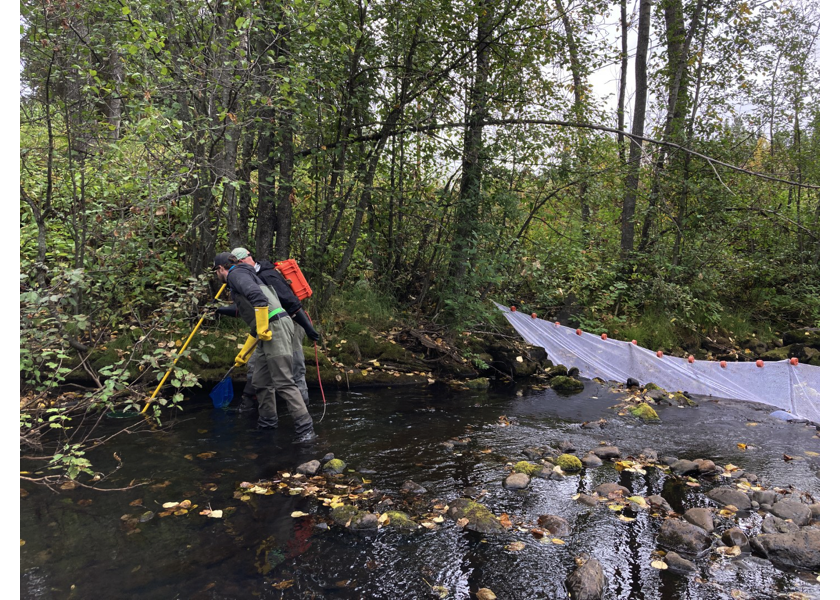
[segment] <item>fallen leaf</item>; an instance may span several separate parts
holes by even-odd
[[[138,507],[143,505],[143,499],[141,498],[139,499],[137,499],[129,503],[129,505],[134,507]]]
[[[197,458],[204,459],[208,459],[213,457],[218,453],[214,451],[210,452],[205,452],[197,455]]]
[[[499,520],[502,526],[506,528],[510,528],[512,527],[512,523],[509,517],[506,513],[502,513],[502,514],[499,518]]]
[[[21,539],[20,540],[20,546],[22,546],[26,544],[25,540]]]
[[[737,446],[739,449],[744,450],[747,448],[747,445],[742,443],[738,443]]]
[[[758,425],[758,423],[754,422],[750,422],[746,423],[746,426],[750,427],[754,427]]]
[[[525,543],[520,541],[516,541],[511,543],[504,547],[507,549],[511,551],[519,551],[523,550],[526,546]]]
[[[564,545],[565,543],[565,541],[559,538],[552,538],[551,541],[554,544],[560,545]]]
[[[619,515],[619,519],[624,522],[633,522],[637,519],[623,515]]]
[[[477,600],[496,600],[497,596],[488,588],[482,588],[477,591],[476,596]]]
[[[288,588],[294,585],[294,580],[284,580],[286,581],[282,581],[272,584],[272,586],[276,589],[280,589],[280,590]]]
[[[434,522],[439,524],[444,522],[444,520],[445,520],[443,516],[439,516],[432,519],[433,521]]]
[[[492,452],[492,450],[488,448],[489,449],[485,449],[479,451],[482,453],[483,453],[487,454]]]
[[[291,517],[294,518],[298,518],[302,517],[309,516],[309,513],[307,513],[300,511],[295,511],[291,513]]]
[[[223,516],[223,511],[221,510],[212,510],[208,516],[211,518],[222,518]]]
[[[697,482],[687,481],[686,484],[687,486],[692,487],[698,487],[701,485]]]
[[[643,497],[637,496],[632,496],[627,499],[631,502],[633,502],[643,508],[647,508],[648,506],[646,502]]]
[[[431,590],[441,598],[445,598],[448,596],[449,592],[448,588],[444,586],[433,586]]]
[[[657,560],[655,560],[650,563],[652,567],[657,569],[664,570],[668,569],[668,565],[663,561]]]
[[[77,504],[80,506],[85,507],[92,505],[93,501],[92,499],[80,499]]]
[[[162,508],[167,509],[178,507],[180,503],[178,502],[167,502],[162,505]]]
[[[814,457],[818,457],[821,455],[817,452],[807,451],[803,452],[808,456]]]
[[[456,523],[458,527],[464,528],[469,523],[469,519],[465,518],[459,518]]]

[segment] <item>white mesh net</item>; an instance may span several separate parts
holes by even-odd
[[[718,361],[696,361],[690,364],[687,359],[668,356],[658,358],[655,352],[628,342],[609,339],[603,340],[598,336],[583,332],[579,336],[573,329],[524,314],[496,304],[519,334],[530,344],[544,348],[553,364],[577,367],[583,377],[625,382],[630,376],[643,384],[652,382],[669,391],[683,391],[696,394],[751,401],[766,404],[788,412],[796,417],[820,423],[820,367],[801,364],[794,366],[787,361],[766,361],[760,369],[755,362],[730,362],[723,368]]]

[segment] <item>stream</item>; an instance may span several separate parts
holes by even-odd
[[[748,553],[734,558],[712,555],[696,559],[698,573],[680,575],[650,566],[657,556],[657,519],[645,510],[628,523],[603,506],[589,507],[572,499],[604,482],[620,483],[637,495],[662,494],[677,513],[696,506],[714,506],[704,493],[717,484],[701,480],[696,488],[678,483],[660,469],[649,468],[642,474],[616,470],[612,463],[558,480],[534,478],[527,490],[513,491],[502,487],[510,463],[525,460],[524,448],[570,441],[580,455],[604,442],[619,447],[624,458],[651,447],[661,456],[710,459],[720,466],[733,464],[757,476],[765,486],[794,487],[820,497],[820,441],[815,426],[772,419],[770,406],[700,397],[698,408],[656,407],[662,423],[648,424],[612,409],[624,394],[589,380],[583,392],[568,397],[522,384],[497,386],[486,392],[453,392],[442,386],[328,391],[324,422],[317,423],[324,409],[317,389],[310,390],[319,440],[311,447],[292,447],[291,418],[282,415],[276,432],[255,431],[256,415],[214,409],[207,395],[194,395],[157,430],[127,434],[86,456],[106,474],[122,464],[101,486],[116,489],[147,482],[126,491],[97,491],[79,487],[58,493],[22,481],[20,513],[20,598],[146,598],[153,599],[290,598],[381,599],[404,598],[474,598],[480,588],[490,588],[499,599],[566,599],[565,578],[575,569],[575,557],[585,553],[599,560],[606,576],[605,599],[819,598],[817,574],[786,572]],[[267,480],[331,453],[348,464],[344,475],[399,500],[401,487],[408,479],[424,487],[429,504],[451,502],[471,487],[482,492],[480,501],[497,516],[506,513],[515,522],[535,523],[540,514],[557,514],[570,522],[571,534],[554,543],[533,536],[526,525],[488,536],[463,530],[451,519],[407,535],[387,527],[363,536],[327,519],[330,510],[311,498],[279,494],[234,498],[240,483]],[[160,516],[164,503],[188,500],[198,508],[181,515]],[[100,438],[126,427],[130,419],[108,419],[96,433]],[[760,515],[751,512],[738,523],[747,532],[760,530]],[[469,437],[470,443],[447,453],[441,443]],[[205,510],[225,510],[223,519],[199,514]],[[22,471],[38,467],[22,460]],[[580,426],[605,419],[601,427]],[[296,510],[310,516],[292,518]]]

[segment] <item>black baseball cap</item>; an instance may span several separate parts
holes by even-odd
[[[214,258],[214,263],[213,270],[215,271],[218,267],[222,266],[227,268],[236,261],[234,255],[229,252],[223,252],[218,254]]]

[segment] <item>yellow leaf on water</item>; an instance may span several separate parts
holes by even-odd
[[[624,506],[620,504],[612,504],[608,505],[609,509],[617,512],[623,510]]]
[[[551,541],[554,544],[560,545],[564,545],[565,543],[562,539],[558,538],[552,538]]]
[[[469,523],[469,519],[465,518],[459,518],[456,523],[459,527],[464,528]]]
[[[754,422],[753,422],[746,423],[746,426],[750,427],[754,427],[758,425],[758,423]]]
[[[643,508],[645,508],[648,506],[646,502],[643,497],[637,496],[632,496],[627,499],[632,502],[633,502]]]
[[[429,522],[430,521],[425,521],[420,523],[422,526],[428,529],[435,529],[436,527],[435,523]]]
[[[21,539],[20,540],[20,546],[22,546],[26,544],[25,540]]]
[[[439,516],[432,519],[433,521],[434,522],[439,524],[444,522],[444,520],[445,520],[443,516]]]
[[[291,513],[291,517],[294,518],[298,518],[302,517],[309,516],[309,513],[307,513],[300,511],[295,511]]]
[[[184,509],[180,509],[176,511],[173,513],[177,516],[188,514],[188,510]]]
[[[747,448],[747,445],[742,443],[738,443],[737,446],[739,449],[744,450]]]
[[[221,510],[212,510],[208,516],[211,518],[222,518],[223,516],[223,511]]]
[[[805,454],[808,456],[815,457],[819,457],[820,455],[818,452],[806,451],[805,450]]]
[[[668,565],[663,561],[657,560],[655,560],[650,563],[652,567],[657,569],[664,570],[668,569]]]
[[[511,551],[519,551],[523,550],[526,546],[525,543],[520,541],[516,541],[511,543],[504,547],[507,549]]]
[[[286,581],[282,581],[272,584],[272,586],[276,589],[280,589],[280,590],[288,588],[294,585],[294,580],[284,580]]]
[[[167,509],[173,508],[179,506],[180,502],[167,502],[162,505],[162,508]]]
[[[636,520],[635,518],[630,517],[623,515],[619,515],[619,519],[624,522],[632,522]]]
[[[213,457],[218,453],[214,451],[211,452],[207,452],[201,453],[197,455],[197,458],[204,459],[208,459]]]

